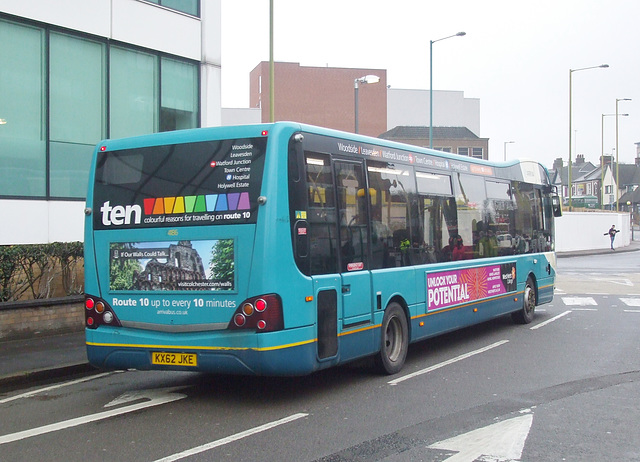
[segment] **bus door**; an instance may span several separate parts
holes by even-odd
[[[368,258],[369,252],[369,225],[366,186],[363,161],[356,161],[336,160],[334,164],[339,231],[341,287],[343,314],[343,326],[347,326],[367,322],[371,322],[373,309],[371,281]]]

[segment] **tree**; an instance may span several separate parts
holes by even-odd
[[[139,273],[143,271],[139,261],[137,259],[125,258],[114,258],[114,252],[125,249],[129,249],[130,250],[134,248],[132,243],[125,243],[121,244],[112,244],[111,246],[110,277],[110,290],[128,290],[132,289],[133,283],[134,273]]]
[[[212,248],[210,268],[209,269],[213,280],[223,283],[227,283],[222,286],[226,288],[233,288],[234,276],[234,243],[233,239],[223,239],[217,241]]]

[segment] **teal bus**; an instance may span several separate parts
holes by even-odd
[[[559,199],[544,167],[533,160],[497,163],[291,122],[194,129],[100,142],[95,150],[85,212],[85,299],[86,345],[90,363],[102,369],[119,369],[204,371],[223,374],[302,375],[371,355],[381,372],[393,375],[402,369],[410,343],[509,314],[519,323],[531,323],[536,305],[552,301],[556,271],[554,244],[554,216],[561,214]]]

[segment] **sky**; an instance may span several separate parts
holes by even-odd
[[[464,31],[466,35],[437,42],[433,46],[433,90],[463,91],[465,97],[480,99],[480,137],[489,138],[489,160],[503,160],[506,141],[507,158],[534,158],[550,168],[555,158],[562,157],[566,165],[569,155],[569,71],[608,63],[609,67],[572,72],[572,160],[579,154],[598,166],[603,144],[605,155],[615,155],[616,137],[616,117],[602,115],[616,113],[616,99],[631,98],[618,103],[618,119],[618,158],[621,163],[633,163],[636,156],[636,144],[640,138],[640,0],[451,0],[445,1],[411,0],[319,0],[274,0],[274,60],[285,62],[298,62],[303,66],[319,66],[387,69],[387,85],[402,89],[429,89],[429,42]],[[269,0],[222,0],[222,107],[249,107],[249,72],[261,61],[269,61]]]

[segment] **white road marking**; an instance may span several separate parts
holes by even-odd
[[[614,279],[608,278],[603,278],[595,277],[597,278],[592,278],[592,280],[600,282],[605,282],[609,283],[622,285],[631,287],[634,285],[629,279],[623,278],[618,278]]]
[[[102,373],[79,379],[41,388],[17,395],[11,397],[5,398],[0,400],[0,404],[2,404],[16,400],[33,396],[56,389],[89,381],[104,377],[112,374],[115,372],[108,372],[106,373]]]
[[[472,351],[435,365],[429,367],[395,379],[388,382],[389,385],[396,385],[401,382],[427,373],[440,368],[454,363],[473,356],[487,351],[507,343],[510,341],[508,340],[503,340],[477,350]]]
[[[619,298],[620,300],[628,306],[635,307],[640,307],[640,299],[638,298]]]
[[[640,313],[640,310],[623,310],[624,312],[629,313]]]
[[[19,432],[0,436],[0,445],[16,441],[81,425],[88,423],[106,419],[119,415],[124,414],[186,398],[186,394],[174,393],[174,391],[185,387],[173,387],[164,389],[148,390],[144,393],[139,394],[136,399],[146,398],[148,401],[94,414],[88,415]]]
[[[214,448],[234,442],[247,437],[299,419],[309,415],[305,413],[297,413],[285,418],[256,427],[219,440],[214,441],[179,453],[174,454],[164,458],[156,460],[155,462],[171,462],[204,452]]]
[[[521,458],[523,449],[533,421],[533,414],[527,414],[503,421],[427,446],[431,449],[438,449],[458,452],[445,460],[445,462],[472,462],[478,459],[496,462],[516,461]]]
[[[529,329],[531,330],[535,330],[545,326],[550,323],[555,321],[568,314],[571,313],[571,310],[568,310],[554,317],[534,326]]]
[[[593,297],[561,297],[564,304],[568,306],[587,306],[592,305],[597,306],[597,304]]]

